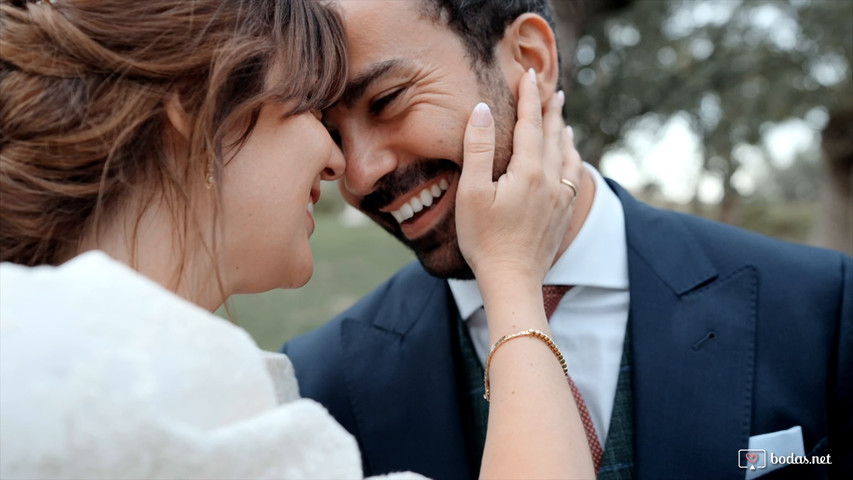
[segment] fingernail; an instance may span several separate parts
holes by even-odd
[[[557,92],[558,100],[560,104],[560,106],[563,106],[565,103],[565,95],[563,90],[561,90]]]
[[[491,115],[489,106],[485,103],[479,102],[475,108],[472,115],[471,124],[476,127],[488,127],[491,123]]]
[[[528,72],[530,79],[535,86],[537,83],[537,79],[536,74],[533,68],[531,67]]]
[[[570,126],[566,126],[566,130],[569,136],[570,140],[574,141],[574,135],[573,128]]]

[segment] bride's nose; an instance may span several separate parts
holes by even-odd
[[[345,161],[342,153],[340,149],[337,145],[333,145],[329,160],[321,175],[322,180],[333,181],[342,177],[345,171]]]

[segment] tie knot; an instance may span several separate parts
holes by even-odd
[[[542,288],[543,294],[544,306],[547,319],[550,319],[560,301],[567,291],[571,289],[571,286],[561,285],[544,285]]]

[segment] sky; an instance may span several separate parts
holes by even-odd
[[[702,175],[702,151],[699,139],[691,130],[687,121],[683,117],[675,116],[654,131],[648,127],[635,129],[626,135],[626,142],[630,147],[612,150],[602,157],[600,167],[603,174],[615,180],[630,190],[637,191],[653,179],[660,185],[662,194],[669,200],[678,203],[689,203],[698,184],[699,200],[705,203],[718,203],[722,197],[723,192],[721,179],[709,174]],[[799,155],[815,147],[820,138],[815,126],[802,119],[792,118],[778,124],[769,125],[763,136],[763,152],[761,147],[743,144],[735,148],[734,155],[743,165],[732,180],[736,189],[744,196],[754,192],[757,184],[770,173],[764,157],[765,151],[768,159],[775,167],[783,169],[789,167]],[[821,122],[819,112],[812,114],[814,123]]]

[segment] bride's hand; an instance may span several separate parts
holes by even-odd
[[[529,73],[519,83],[518,118],[514,131],[513,154],[506,172],[496,183],[492,181],[495,126],[489,110],[484,104],[477,105],[465,131],[463,168],[456,199],[456,224],[460,249],[477,278],[499,274],[520,275],[541,282],[552,265],[570,221],[575,191],[560,180],[565,179],[576,185],[580,185],[582,166],[568,129],[564,127],[561,115],[564,98],[562,92],[552,96],[542,110],[540,97],[534,76]]]
[[[492,168],[494,152],[494,122],[486,110],[479,106],[469,121],[464,140],[464,163],[456,200],[456,223],[460,248],[476,276],[483,298],[490,340],[494,345],[507,335],[534,329],[547,336],[550,332],[543,304],[541,285],[568,229],[575,192],[560,179],[579,185],[583,166],[560,117],[563,98],[559,94],[548,100],[543,111],[535,81],[525,74],[519,85],[518,119],[514,133],[513,154],[506,173],[492,183]],[[490,398],[487,434],[480,474],[482,478],[594,478],[595,474],[582,423],[560,363],[547,345],[534,339],[509,341],[487,362]]]

